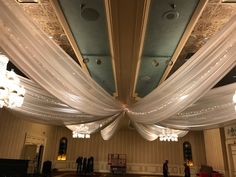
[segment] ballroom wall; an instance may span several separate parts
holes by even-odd
[[[127,171],[130,173],[137,173],[162,174],[162,164],[165,159],[169,160],[170,173],[174,175],[183,175],[183,142],[187,141],[191,142],[194,165],[191,170],[194,175],[197,171],[201,164],[206,164],[204,141],[204,137],[202,132],[191,132],[177,142],[161,142],[158,140],[151,142],[144,140],[135,130],[127,129],[123,129],[119,131],[108,141],[104,141],[99,134],[92,135],[90,139],[73,139],[71,136],[71,131],[63,127],[33,123],[20,118],[17,116],[1,109],[0,112],[0,133],[1,137],[0,142],[0,158],[10,158],[17,159],[21,158],[24,144],[30,141],[39,141],[44,142],[45,149],[44,153],[43,160],[53,160],[53,168],[57,168],[60,170],[75,170],[76,166],[75,161],[78,155],[86,157],[94,156],[95,162],[95,171],[108,172],[110,167],[107,165],[108,153],[118,153],[127,154]],[[59,146],[59,139],[65,136],[68,140],[67,153],[67,161],[57,161],[56,159]]]
[[[45,149],[43,158],[46,159],[53,159],[53,155],[54,149],[52,148],[46,148],[48,147],[54,147],[56,142],[55,137],[55,127],[53,126],[46,125],[29,122],[12,114],[7,111],[3,109],[0,109],[0,137],[1,135],[0,144],[0,158],[19,159],[23,158],[22,157],[23,149],[24,145],[26,142],[26,135],[33,137],[34,141],[41,140],[39,139],[44,139],[46,147]]]
[[[227,161],[229,169],[229,176],[231,177],[235,177],[236,175],[236,123],[229,125],[224,128],[225,136],[226,151],[227,155]]]
[[[204,142],[203,136],[202,132],[192,132],[188,134],[184,137],[180,138],[178,142],[161,142],[158,140],[151,142],[144,140],[135,130],[125,129],[119,131],[108,141],[104,141],[99,134],[92,135],[90,139],[75,139],[71,138],[71,133],[68,129],[57,127],[57,146],[59,146],[58,141],[59,143],[60,138],[64,136],[68,139],[68,148],[67,163],[58,161],[54,162],[55,167],[66,170],[75,168],[75,160],[79,155],[84,157],[88,157],[93,156],[95,160],[95,167],[96,171],[100,171],[109,172],[109,166],[107,165],[108,153],[114,153],[127,154],[127,168],[128,172],[133,173],[162,173],[162,164],[165,159],[168,159],[169,161],[170,172],[177,175],[181,175],[183,172],[183,141],[189,141],[192,146],[192,150],[194,165],[191,172],[195,173],[198,169],[201,164],[206,164]]]
[[[205,148],[206,152],[206,156],[207,164],[213,167],[214,170],[228,175],[227,159],[226,152],[224,134],[225,133],[221,131],[221,129],[216,128],[218,129],[205,130],[204,132]]]

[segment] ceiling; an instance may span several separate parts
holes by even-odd
[[[100,85],[109,93],[125,104],[130,104],[148,94],[169,76],[185,63],[198,49],[206,43],[209,38],[213,35],[234,15],[236,15],[236,3],[223,3],[219,0],[127,0],[40,0],[36,3],[28,3],[32,0],[27,0],[27,3],[19,3],[22,7],[28,16],[30,16],[39,28],[46,32],[58,45],[71,56],[74,61]],[[220,86],[231,83],[236,82],[236,66],[232,71],[221,80],[216,86]],[[14,65],[9,64],[8,68],[14,68]]]

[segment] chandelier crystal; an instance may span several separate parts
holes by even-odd
[[[11,108],[17,107],[21,107],[23,103],[24,100],[25,90],[21,85],[20,87],[20,81],[14,71],[7,72],[7,64],[9,60],[5,55],[1,54],[0,55],[0,108],[2,108],[4,106]]]
[[[75,138],[90,138],[90,134],[81,133],[76,131],[73,131],[72,137]]]
[[[67,125],[66,127],[70,129],[71,131],[72,129],[72,137],[75,138],[90,138],[90,134],[89,127],[84,124],[81,124],[77,125]]]
[[[162,132],[163,133],[159,135],[159,140],[162,141],[178,141],[178,135],[177,134],[172,131],[174,130],[168,129],[163,129]]]

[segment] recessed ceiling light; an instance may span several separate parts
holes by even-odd
[[[88,63],[89,62],[89,58],[84,58],[83,61],[84,63]]]
[[[102,60],[101,59],[97,59],[96,62],[98,65],[102,64]]]

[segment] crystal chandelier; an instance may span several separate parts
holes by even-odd
[[[163,133],[159,135],[159,140],[162,141],[178,141],[178,135],[177,134],[172,131],[174,130],[168,129],[163,129],[162,132]]]
[[[24,99],[25,89],[21,86],[19,85],[20,81],[14,71],[7,72],[7,64],[9,60],[5,55],[1,54],[0,55],[0,108],[2,108],[4,106],[11,108],[17,107],[21,107],[23,103]]]
[[[76,131],[73,131],[72,137],[75,138],[90,138],[90,134],[81,133]]]
[[[90,136],[89,127],[84,124],[81,124],[77,125],[67,125],[66,127],[70,129],[71,131],[72,129],[72,137],[75,138],[90,138]]]

